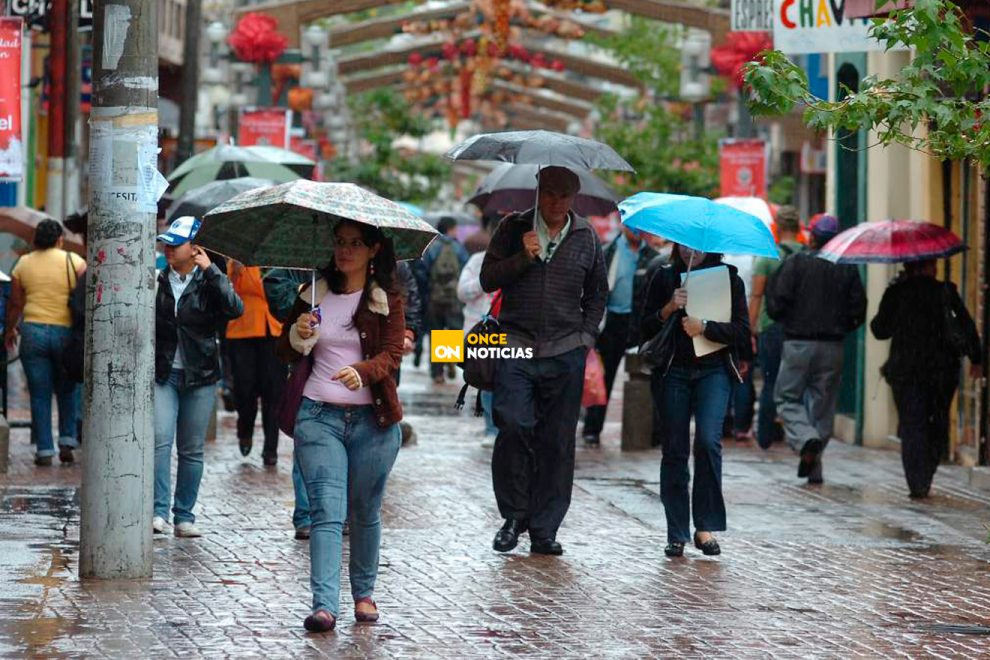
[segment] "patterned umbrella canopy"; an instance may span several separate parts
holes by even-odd
[[[202,246],[248,265],[310,269],[324,268],[329,262],[334,244],[333,230],[337,222],[345,219],[376,226],[393,242],[397,259],[402,260],[420,257],[438,233],[434,228],[399,205],[350,183],[329,183],[298,180],[271,187],[247,191],[221,205],[206,215],[196,241]]]
[[[842,232],[826,244],[819,253],[820,257],[836,263],[856,264],[871,263],[898,263],[945,258],[963,251],[967,248],[954,233],[945,228],[928,222],[905,220],[886,220],[888,221],[863,223]]]

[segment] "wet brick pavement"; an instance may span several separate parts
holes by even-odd
[[[383,617],[379,625],[355,625],[345,605],[336,634],[308,636],[300,625],[309,608],[307,545],[292,539],[290,457],[286,446],[276,470],[263,469],[258,452],[242,460],[234,439],[232,415],[222,416],[220,440],[208,446],[198,514],[207,536],[199,540],[156,539],[154,579],[124,583],[82,582],[77,577],[79,467],[34,468],[24,429],[13,431],[11,474],[0,477],[0,656],[11,657],[474,657],[513,655],[532,657],[989,657],[990,636],[947,631],[937,626],[956,623],[971,633],[990,623],[990,548],[982,543],[990,517],[990,497],[967,489],[964,470],[943,466],[930,502],[908,501],[897,455],[833,443],[826,455],[826,485],[812,488],[795,479],[795,458],[781,447],[766,453],[749,446],[727,445],[724,473],[730,530],[720,535],[724,555],[708,559],[690,547],[682,560],[663,557],[664,525],[658,494],[659,453],[621,454],[618,449],[618,404],[612,410],[601,450],[580,450],[573,506],[559,537],[567,552],[561,559],[528,555],[526,541],[511,555],[494,554],[489,545],[499,521],[490,488],[489,451],[480,447],[481,421],[452,410],[456,388],[429,385],[425,372],[408,369],[402,380],[408,418],[419,432],[419,446],[402,450],[391,480],[384,515],[382,566],[377,594]]]

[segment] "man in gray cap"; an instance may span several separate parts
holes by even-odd
[[[581,403],[585,362],[588,350],[594,345],[608,294],[607,277],[599,238],[590,223],[570,210],[581,183],[576,175],[564,167],[546,167],[540,170],[537,208],[503,218],[492,237],[480,272],[481,287],[489,293],[501,289],[502,297],[499,324],[508,337],[509,347],[531,348],[533,357],[501,360],[496,365],[493,407],[494,420],[499,429],[492,458],[493,484],[499,510],[505,521],[492,546],[501,553],[515,548],[520,534],[528,530],[533,553],[559,555],[564,552],[555,537],[569,507],[573,481],[576,429]]]
[[[823,480],[821,455],[832,434],[842,370],[845,336],[865,322],[867,299],[857,266],[835,264],[818,257],[818,251],[839,232],[837,219],[826,215],[812,228],[812,249],[792,256],[783,262],[767,291],[767,310],[770,318],[782,324],[785,339],[775,390],[776,408],[783,421],[787,442],[801,455],[797,476],[819,485]]]

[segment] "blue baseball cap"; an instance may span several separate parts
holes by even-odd
[[[201,225],[201,220],[192,216],[183,216],[174,220],[165,232],[157,236],[157,240],[171,246],[179,246],[194,239]]]
[[[839,224],[837,218],[823,213],[811,227],[812,234],[821,239],[830,239],[839,233]]]

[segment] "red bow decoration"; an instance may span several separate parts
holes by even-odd
[[[769,33],[763,32],[732,32],[728,34],[726,44],[713,48],[711,52],[711,63],[715,70],[724,77],[729,78],[737,89],[743,88],[744,65],[755,59],[759,53],[773,47],[772,39]]]
[[[248,13],[240,19],[236,27],[228,38],[228,43],[239,60],[256,63],[272,63],[285,51],[289,39],[277,32],[278,22],[272,17],[257,13]]]

